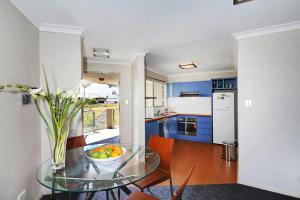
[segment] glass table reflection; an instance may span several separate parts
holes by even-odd
[[[146,147],[132,144],[118,144],[126,149],[126,154],[117,160],[109,162],[96,162],[90,159],[86,156],[86,152],[104,144],[100,144],[96,145],[91,145],[70,150],[67,151],[66,156],[66,165],[65,169],[54,172],[51,167],[52,167],[51,160],[48,160],[39,167],[37,174],[37,178],[39,183],[53,191],[72,192],[94,192],[114,189],[115,188],[120,188],[129,195],[130,191],[126,186],[127,185],[133,183],[149,175],[158,168],[160,161],[159,155],[154,151]]]

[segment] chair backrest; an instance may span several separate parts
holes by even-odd
[[[183,184],[179,187],[177,191],[175,192],[174,193],[172,197],[172,200],[180,200],[182,199],[182,195],[187,184],[196,166],[195,162],[188,175]]]
[[[172,152],[174,144],[174,139],[160,137],[152,134],[149,141],[148,146],[150,148],[156,151],[160,157],[160,164],[159,169],[160,169],[170,174],[171,174],[170,165]]]
[[[85,146],[86,144],[85,138],[82,134],[82,136],[72,137],[67,139],[67,142],[66,149],[71,149]]]

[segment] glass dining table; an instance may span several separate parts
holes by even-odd
[[[52,166],[51,159],[48,160],[41,164],[37,172],[37,179],[40,184],[52,190],[52,199],[55,199],[55,191],[74,193],[86,193],[86,199],[93,199],[96,192],[105,191],[107,196],[109,191],[115,199],[116,197],[111,189],[118,188],[125,192],[128,196],[131,192],[127,186],[127,185],[131,184],[144,178],[157,169],[160,163],[160,157],[155,151],[143,146],[131,144],[117,144],[126,149],[126,152],[123,156],[116,160],[108,162],[97,162],[87,156],[87,152],[92,149],[100,146],[104,144],[99,144],[95,145],[89,145],[69,150],[66,151],[66,157],[65,168],[62,170],[53,171]]]

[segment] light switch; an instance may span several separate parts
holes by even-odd
[[[124,100],[124,104],[127,105],[129,104],[129,101],[127,95]]]
[[[245,106],[248,107],[252,107],[252,100],[248,100],[250,99],[246,100],[245,101]]]

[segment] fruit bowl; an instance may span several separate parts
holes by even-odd
[[[118,145],[104,145],[106,146],[101,146],[91,150],[87,151],[86,156],[90,159],[96,162],[110,162],[119,159],[124,155],[126,154],[126,150],[125,148]]]

